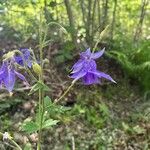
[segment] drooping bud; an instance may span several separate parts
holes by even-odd
[[[39,64],[34,62],[32,66],[33,70],[37,75],[41,75],[42,74],[42,70],[40,65]]]
[[[12,97],[13,96],[13,92],[9,92],[9,97]]]
[[[49,60],[47,58],[43,60],[43,64],[49,64]]]
[[[7,53],[3,56],[4,58],[4,60],[10,59],[10,58],[14,57],[15,52],[13,51]]]

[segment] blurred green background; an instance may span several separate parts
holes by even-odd
[[[148,0],[0,0],[0,56],[7,51],[22,47],[31,47],[38,57],[38,49],[40,18],[41,16],[42,20],[43,34],[47,33],[45,37],[46,41],[44,49],[44,55],[51,62],[45,68],[45,81],[52,89],[51,93],[48,93],[52,99],[60,95],[64,89],[68,86],[71,80],[67,77],[73,63],[77,60],[79,52],[83,51],[90,46],[92,49],[97,42],[97,50],[106,47],[106,52],[103,58],[98,60],[99,68],[103,71],[109,73],[117,82],[117,86],[104,81],[102,85],[95,85],[90,87],[86,87],[78,83],[68,95],[61,105],[72,108],[63,113],[59,112],[53,114],[52,117],[61,119],[61,123],[55,129],[45,133],[45,139],[43,142],[44,150],[72,150],[72,141],[75,141],[75,146],[77,150],[123,150],[125,149],[146,150],[150,149],[150,94],[150,5]],[[13,132],[16,139],[25,146],[28,142],[34,147],[35,140],[32,135],[27,135],[21,132],[19,127],[21,122],[30,116],[34,116],[34,109],[36,106],[36,95],[29,97],[23,90],[16,87],[15,96],[9,99],[7,93],[2,91],[0,97],[0,130],[5,131],[9,130]],[[3,147],[3,143],[0,143],[1,150],[9,149]]]

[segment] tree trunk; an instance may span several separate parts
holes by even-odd
[[[92,13],[92,21],[91,25],[92,23],[91,28],[91,35],[92,39],[93,39],[95,26],[95,20],[96,16],[95,18],[96,10],[96,1],[98,0],[94,0],[93,8]],[[93,44],[93,40],[92,41]]]
[[[103,13],[102,24],[101,31],[103,31],[107,24],[108,16],[108,0],[104,0],[103,3]]]
[[[115,26],[116,14],[117,4],[117,0],[114,0],[114,5],[113,14],[111,27],[110,36],[111,38],[109,39],[113,40],[114,30]]]
[[[87,21],[86,34],[86,38],[89,45],[91,45],[91,18],[92,4],[92,0],[88,0],[88,12]]]
[[[142,27],[145,15],[146,11],[146,7],[148,4],[148,0],[141,0],[141,10],[139,22],[136,29],[134,36],[134,40],[133,38],[134,42],[134,43],[138,41],[139,38],[142,33]]]
[[[101,10],[100,6],[101,6],[100,0],[97,0],[97,5],[98,17],[98,23],[99,25],[97,26],[101,27]]]
[[[71,33],[72,41],[74,42],[76,49],[78,47],[76,35],[75,25],[73,16],[71,7],[70,0],[64,0],[64,2],[65,4],[68,17],[70,26],[71,28]]]
[[[81,8],[82,14],[82,18],[85,28],[86,26],[86,16],[84,4],[84,0],[79,0],[79,1]]]

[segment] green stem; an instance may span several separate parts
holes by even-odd
[[[15,145],[18,150],[22,150],[22,149],[15,141],[10,139],[11,142]]]
[[[40,120],[39,125],[38,140],[37,150],[41,150],[42,133],[43,118],[44,114],[44,93],[43,89],[40,89],[39,92],[39,118]],[[39,76],[39,81],[43,83],[43,42],[46,42],[42,40],[42,16],[40,13],[40,19],[39,34],[39,46],[40,56],[40,60],[41,74]]]
[[[59,98],[54,100],[54,102],[55,104],[59,102],[63,97],[64,99],[64,97],[70,90],[74,85],[76,81],[75,79],[72,83],[66,90]]]
[[[64,33],[68,34],[68,31],[60,24],[56,22],[51,22],[47,25],[49,26],[50,25],[56,25],[60,27]]]
[[[8,138],[14,145],[15,147],[16,145],[17,150],[22,150],[22,149],[13,139],[8,137]],[[3,136],[3,134],[4,133],[0,132],[0,135]]]
[[[101,40],[97,40],[97,41],[92,51],[94,53],[100,41]]]
[[[107,30],[108,32],[109,26],[108,24],[102,32],[101,32],[99,37],[95,45],[94,46],[93,50],[91,51],[94,53],[99,43],[102,39],[103,37],[104,39],[104,35],[105,37]]]
[[[36,63],[37,61],[34,51],[33,50],[33,49],[30,48],[29,50],[32,54],[33,59]]]
[[[40,150],[41,149],[42,131],[43,122],[44,110],[44,93],[43,89],[39,89],[39,120],[40,118],[39,125],[38,140],[37,150]],[[39,81],[42,82],[43,82],[43,72],[40,76],[39,74]]]
[[[34,76],[30,70],[31,69],[26,68],[26,70],[31,77],[36,81],[38,81],[38,79]]]
[[[41,148],[41,143],[42,129],[42,124],[43,118],[42,120],[43,117],[42,116],[43,112],[41,108],[42,108],[42,89],[40,89],[39,92],[39,120],[40,118],[39,124],[40,128],[39,126],[38,139],[38,141],[37,150],[40,150]],[[39,80],[40,82],[40,78],[39,76]]]

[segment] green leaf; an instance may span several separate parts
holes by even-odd
[[[99,105],[100,110],[103,114],[105,116],[109,116],[109,110],[106,104],[102,103]]]
[[[127,124],[124,122],[122,122],[122,126],[125,131],[129,133],[133,133],[133,129]]]
[[[22,129],[24,131],[28,133],[32,133],[38,131],[39,127],[38,126],[35,122],[31,121],[29,122],[27,122],[23,124]]]
[[[51,104],[52,106],[52,102],[51,99],[47,96],[45,97],[44,98],[44,107],[46,108],[50,106]]]
[[[65,61],[65,57],[62,55],[60,55],[55,58],[57,59],[55,59],[58,64],[63,63]]]
[[[144,128],[143,128],[138,125],[134,127],[133,126],[133,130],[138,134],[144,134],[146,132]]]
[[[29,143],[27,143],[24,148],[23,150],[32,150],[32,145]]]
[[[1,108],[5,109],[10,107],[12,105],[5,103],[0,103],[0,110]]]
[[[43,128],[42,126],[43,130],[45,128],[50,128],[50,127],[55,125],[60,121],[57,120],[50,119],[46,120],[43,124]]]
[[[38,89],[39,91],[39,87],[37,83],[34,85],[33,85],[28,95],[30,95],[37,91]]]
[[[41,89],[44,91],[50,91],[50,88],[42,82],[40,81],[39,81],[34,85],[33,85],[28,95],[30,95],[37,91]]]
[[[44,99],[44,103],[45,111],[48,111],[50,114],[55,113],[64,113],[66,111],[70,110],[71,108],[58,105],[53,103],[49,97],[47,95]]]

